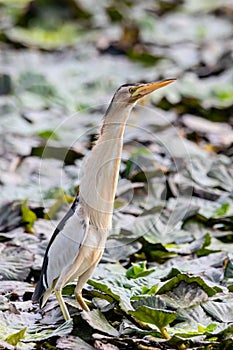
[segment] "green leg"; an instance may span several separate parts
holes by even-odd
[[[67,320],[71,319],[68,309],[66,305],[62,296],[62,291],[60,290],[55,290],[55,294],[60,307],[65,320],[65,321],[69,321]]]

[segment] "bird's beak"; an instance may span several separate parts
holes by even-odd
[[[167,85],[177,80],[175,79],[168,79],[157,82],[155,82],[139,85],[136,89],[132,94],[132,98],[135,100],[147,95],[156,90],[166,86]]]

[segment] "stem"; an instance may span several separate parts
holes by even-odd
[[[72,197],[63,193],[62,194],[58,196],[53,204],[45,214],[43,219],[50,220],[54,219],[54,218],[64,203],[70,203],[73,201],[74,197]]]
[[[161,333],[165,339],[170,339],[170,336],[167,331],[165,327],[163,327],[159,328],[159,329]]]
[[[165,339],[169,339],[171,338],[165,327],[161,327],[160,330],[161,333]],[[180,344],[178,347],[179,350],[185,350],[187,349],[185,344]]]

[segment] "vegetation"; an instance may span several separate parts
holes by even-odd
[[[233,332],[233,168],[232,161],[233,153],[232,106],[233,102],[232,33],[233,5],[228,1],[170,1],[166,0],[137,2],[119,0],[106,2],[51,0],[0,0],[0,195],[0,349],[76,349],[131,350],[169,349],[232,350]],[[49,238],[78,191],[80,167],[96,136],[101,118],[113,93],[120,85],[129,82],[152,81],[177,77],[177,82],[166,89],[162,89],[134,109],[127,127],[112,229],[102,261],[84,289],[84,296],[91,308],[89,313],[80,311],[73,294],[75,281],[64,288],[64,295],[73,319],[65,323],[56,301],[53,295],[41,313],[30,301],[35,283],[39,277],[43,257]]]

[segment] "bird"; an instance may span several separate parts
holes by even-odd
[[[130,113],[136,102],[154,91],[174,82],[177,79],[168,79],[155,82],[127,84],[120,86],[114,95],[103,117],[97,140],[92,149],[84,159],[81,167],[79,191],[70,208],[58,225],[52,235],[45,253],[40,277],[32,297],[32,302],[41,304],[39,308],[43,308],[52,292],[54,292],[66,322],[71,318],[68,309],[62,296],[62,290],[67,283],[77,279],[77,284],[74,292],[76,299],[82,310],[89,312],[89,308],[82,296],[82,290],[87,280],[91,277],[103,254],[108,233],[111,228],[114,205],[114,200],[117,187],[123,144],[123,135]]]

